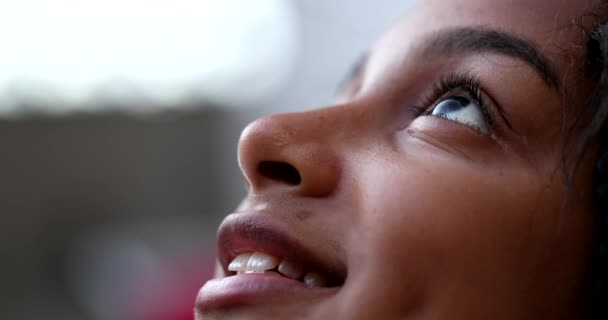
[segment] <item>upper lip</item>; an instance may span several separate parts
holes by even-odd
[[[228,265],[235,257],[242,253],[253,252],[261,252],[287,260],[300,266],[305,270],[321,273],[330,279],[332,283],[339,285],[344,282],[346,275],[345,267],[335,257],[321,256],[315,251],[298,240],[296,236],[291,234],[279,223],[266,214],[262,214],[258,212],[240,212],[229,215],[220,226],[218,232],[218,245],[219,259],[225,275],[229,275]]]

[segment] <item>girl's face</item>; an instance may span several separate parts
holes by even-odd
[[[581,17],[593,9],[593,1],[567,0],[435,0],[423,1],[376,44],[345,87],[339,104],[313,111],[276,115],[257,120],[244,130],[239,147],[239,161],[250,192],[236,213],[229,215],[220,227],[218,238],[222,277],[204,285],[197,300],[198,319],[579,319],[585,292],[584,279],[593,236],[591,198],[592,156],[586,157],[576,175],[573,190],[566,188],[563,164],[564,114],[581,109],[590,84],[581,80],[585,45],[593,20]],[[261,252],[279,259],[262,259],[257,270],[252,257],[245,271],[275,269],[280,260],[279,271],[298,280],[272,272],[233,275],[228,266],[240,253]]]

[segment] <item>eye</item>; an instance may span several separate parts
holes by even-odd
[[[469,98],[461,96],[447,98],[439,102],[432,111],[431,115],[458,122],[478,130],[482,133],[489,136],[492,135],[491,131],[487,122],[483,107],[478,103]]]

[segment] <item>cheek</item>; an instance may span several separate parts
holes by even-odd
[[[503,281],[505,285],[520,277],[530,276],[535,266],[535,259],[547,245],[555,229],[554,222],[561,203],[555,194],[560,194],[538,180],[538,172],[527,172],[521,168],[501,166],[500,170],[443,159],[417,159],[412,154],[400,165],[395,165],[396,161],[361,168],[365,188],[363,192],[358,224],[351,240],[357,249],[355,259],[372,258],[355,265],[362,284],[372,279],[376,285],[366,291],[371,299],[375,299],[372,291],[377,290],[380,297],[390,295],[409,298],[410,306],[416,305],[422,297],[436,289],[444,291],[448,282],[459,282],[467,287],[461,291],[485,288],[491,281],[496,290],[496,281]],[[502,278],[502,274],[510,275],[511,279]]]

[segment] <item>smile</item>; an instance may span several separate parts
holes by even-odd
[[[336,294],[344,283],[346,278],[346,272],[342,262],[333,256],[320,253],[311,246],[306,244],[269,219],[267,215],[240,213],[229,216],[222,225],[218,233],[218,253],[223,276],[209,281],[203,286],[197,298],[197,308],[200,313],[241,305],[262,304],[280,301],[316,299],[329,297]]]

